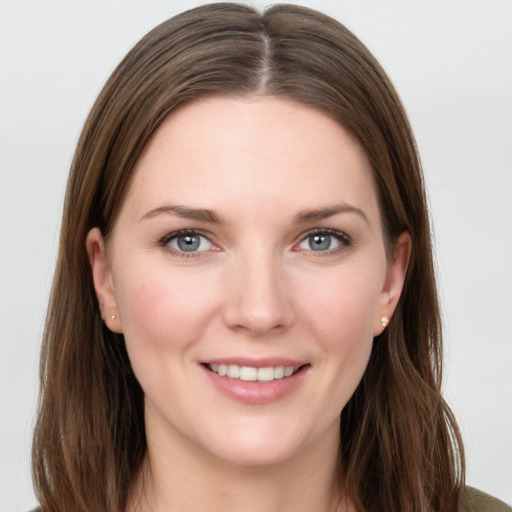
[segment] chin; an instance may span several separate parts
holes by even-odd
[[[274,465],[283,463],[293,458],[297,451],[284,446],[276,446],[263,443],[254,442],[248,446],[247,444],[241,445],[235,443],[226,450],[218,449],[214,454],[220,459],[228,463],[239,466],[254,467]]]
[[[242,466],[265,466],[283,463],[298,457],[309,449],[307,448],[315,443],[310,434],[302,429],[300,423],[293,425],[285,426],[276,422],[271,425],[263,425],[259,424],[248,426],[219,430],[220,436],[210,436],[208,440],[209,452],[217,458],[229,463]],[[332,441],[337,444],[337,439]],[[213,439],[218,441],[212,443]]]

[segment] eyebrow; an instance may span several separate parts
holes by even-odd
[[[335,205],[331,207],[315,210],[311,210],[300,212],[295,216],[294,221],[295,224],[299,224],[319,221],[342,213],[353,213],[358,215],[363,218],[366,223],[369,224],[368,218],[364,211],[354,206],[343,203],[345,204]]]
[[[210,209],[202,209],[184,206],[174,205],[166,205],[152,210],[143,215],[140,220],[150,219],[163,214],[167,214],[176,215],[182,218],[217,224],[226,224],[221,215]],[[294,217],[294,224],[302,224],[321,220],[343,213],[353,213],[358,215],[363,218],[365,222],[369,224],[369,220],[363,210],[354,206],[347,204],[341,204],[325,208],[313,210],[308,210],[300,212]]]
[[[224,221],[220,215],[212,210],[195,208],[176,205],[167,205],[152,210],[143,215],[140,220],[150,219],[163,214],[173,214],[183,218],[216,224],[224,224]]]

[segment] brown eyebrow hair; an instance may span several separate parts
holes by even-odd
[[[172,205],[166,205],[152,210],[142,216],[140,220],[148,219],[163,214],[174,214],[180,217],[199,221],[217,224],[226,224],[221,215],[210,209],[203,209],[184,206]],[[368,225],[369,221],[364,211],[359,208],[346,204],[341,204],[325,208],[314,210],[308,210],[300,212],[294,217],[293,224],[300,224],[322,220],[341,213],[354,213],[362,217]]]
[[[140,220],[149,219],[161,214],[174,214],[180,217],[199,221],[217,224],[223,224],[225,223],[221,215],[209,209],[201,209],[176,205],[177,206],[167,205],[152,210],[142,216]]]
[[[317,221],[325,219],[340,213],[354,213],[362,217],[368,225],[369,223],[368,218],[364,211],[354,206],[353,206],[346,203],[316,210],[310,210],[301,212],[296,215],[293,223],[298,224]]]

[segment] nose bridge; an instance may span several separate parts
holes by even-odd
[[[260,334],[289,325],[293,318],[293,312],[285,281],[285,275],[282,258],[271,248],[253,244],[245,250],[237,253],[229,271],[229,281],[227,302],[225,312],[226,322],[232,327],[243,328],[254,334]]]

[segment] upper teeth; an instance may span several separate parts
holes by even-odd
[[[293,375],[297,368],[293,366],[282,366],[258,368],[253,367],[241,366],[233,364],[209,364],[208,366],[210,370],[220,375],[245,381],[272,381]]]

